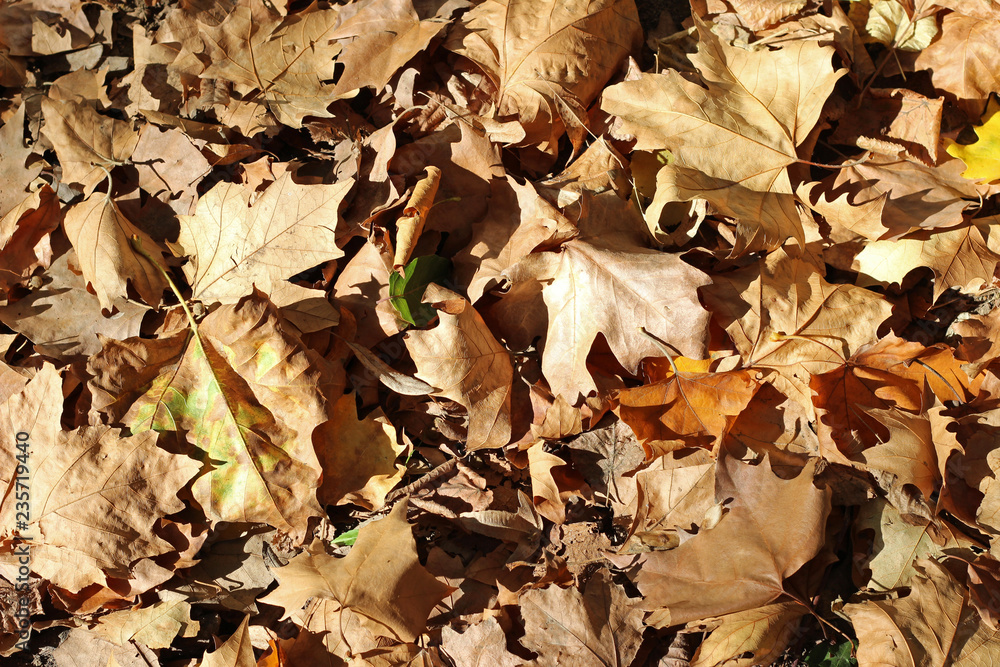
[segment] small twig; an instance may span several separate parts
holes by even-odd
[[[455,468],[461,459],[459,458],[452,458],[439,465],[432,469],[426,474],[410,484],[395,490],[386,496],[386,504],[394,502],[405,496],[410,495],[419,490],[427,486],[438,478]]]

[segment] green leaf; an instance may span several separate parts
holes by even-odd
[[[330,543],[335,546],[353,546],[358,538],[359,528],[354,528],[338,535]]]
[[[806,656],[805,663],[811,667],[857,667],[857,661],[852,652],[856,648],[851,641],[846,641],[834,646],[824,642],[812,648]]]
[[[427,325],[436,316],[436,312],[431,306],[420,302],[424,291],[430,283],[442,281],[450,275],[452,268],[451,261],[440,256],[430,255],[413,259],[405,266],[403,276],[394,271],[389,274],[390,302],[402,319],[410,324],[420,327]]]

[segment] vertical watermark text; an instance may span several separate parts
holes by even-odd
[[[16,647],[21,650],[27,650],[30,633],[30,585],[29,580],[31,559],[29,543],[32,538],[26,535],[31,521],[30,470],[30,434],[20,430],[16,435],[17,461],[15,485],[15,522],[20,543],[13,553],[18,563],[18,568],[15,588],[18,600],[17,609],[14,615],[17,622],[19,638]]]

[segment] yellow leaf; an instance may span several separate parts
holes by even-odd
[[[969,145],[951,144],[946,149],[949,154],[963,161],[968,168],[961,175],[968,179],[985,179],[990,182],[1000,179],[1000,114],[992,113],[995,109],[991,103],[991,109],[987,111],[988,118],[983,125],[976,127],[975,131],[979,140]]]

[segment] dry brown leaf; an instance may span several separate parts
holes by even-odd
[[[760,192],[748,189],[739,183],[712,177],[693,169],[675,165],[666,165],[656,175],[656,191],[651,207],[673,202],[685,202],[698,199],[707,201],[722,215],[736,220],[738,240],[733,248],[732,256],[778,247],[789,237],[804,245],[805,236],[794,195],[782,192]]]
[[[17,449],[17,433],[28,433],[29,442],[55,442],[61,431],[60,422],[62,411],[61,401],[52,398],[62,396],[62,377],[52,364],[45,364],[30,380],[6,369],[4,402],[0,405],[0,460],[0,486],[3,490],[0,500],[0,540],[8,541],[12,537],[15,525],[16,493],[25,491],[25,480],[21,480],[21,488],[16,483],[18,461],[16,457],[21,451]],[[38,451],[34,448],[29,448],[29,457]]]
[[[995,69],[990,65],[992,56],[1000,44],[1000,22],[996,18],[985,20],[958,11],[947,14],[942,20],[940,36],[917,56],[915,67],[929,71],[933,83],[936,88],[954,97],[971,118],[978,119],[987,98],[993,93],[1000,92],[1000,80]]]
[[[31,493],[35,500],[30,528],[40,545],[33,552],[32,567],[41,576],[70,591],[77,591],[94,583],[102,583],[105,576],[127,576],[131,564],[138,559],[171,552],[174,547],[153,531],[153,517],[162,517],[184,509],[185,505],[176,494],[198,471],[201,465],[193,459],[168,453],[156,446],[157,434],[148,432],[123,438],[120,430],[97,426],[60,433],[54,441],[58,446],[38,450],[31,457]]]
[[[108,318],[104,316],[99,298],[87,291],[75,252],[70,250],[55,260],[44,275],[41,286],[13,304],[0,307],[0,321],[32,342],[38,352],[54,358],[64,358],[89,356],[102,350],[101,336],[120,340],[139,335],[142,318],[149,312],[148,308],[132,302],[124,302],[117,313]]]
[[[338,24],[335,30],[324,37],[336,41],[343,49],[337,60],[345,69],[333,92],[333,96],[346,97],[361,87],[371,87],[377,90],[383,89],[395,73],[417,54],[425,49],[433,38],[446,26],[448,22],[438,17],[422,20],[410,0],[367,0],[348,7],[355,12]]]
[[[951,287],[968,292],[992,283],[994,272],[1000,257],[988,244],[989,230],[975,223],[945,231],[924,232],[908,238],[869,243],[856,257],[852,267],[859,272],[859,286],[901,284],[909,271],[922,267],[930,268],[935,273],[934,300]]]
[[[716,500],[734,499],[727,512],[713,529],[704,529],[676,549],[644,554],[635,581],[644,598],[641,607],[655,612],[656,625],[669,626],[755,608],[772,602],[784,592],[783,582],[818,552],[824,543],[823,530],[830,507],[830,490],[817,488],[813,483],[815,464],[809,463],[795,479],[783,480],[775,475],[767,458],[754,467],[727,456],[719,465]]]
[[[660,457],[647,468],[636,473],[637,491],[636,510],[629,533],[631,539],[628,551],[639,551],[637,542],[648,547],[656,547],[655,539],[673,541],[669,536],[683,530],[693,534],[696,528],[702,524],[715,501],[715,462],[710,460],[707,451],[677,459],[673,453]]]
[[[403,478],[405,466],[395,461],[407,448],[396,440],[396,431],[379,409],[362,419],[358,419],[355,394],[349,393],[340,398],[332,407],[331,419],[318,427],[313,436],[323,473],[323,482],[317,490],[317,498],[322,505],[353,503],[369,509],[382,509],[386,496]]]
[[[744,611],[705,621],[707,626],[716,626],[700,646],[691,662],[691,667],[713,667],[724,664],[728,667],[750,667],[754,665],[771,664],[795,638],[799,627],[799,619],[811,611],[800,603],[793,601],[784,601]]]
[[[162,254],[147,234],[125,217],[115,201],[105,193],[95,192],[82,202],[67,209],[64,225],[66,233],[76,250],[83,276],[94,289],[100,301],[101,307],[109,311],[116,307],[124,308],[128,295],[127,285],[131,284],[143,301],[152,306],[158,307],[167,284],[160,267],[156,267],[132,245],[131,238],[137,237],[144,251],[162,259]]]
[[[110,177],[110,171],[129,160],[140,136],[129,123],[99,114],[91,107],[70,101],[57,101],[45,96],[41,102],[45,124],[42,131],[54,147],[63,171],[63,182],[82,184],[85,194],[90,195],[96,186]]]
[[[863,106],[838,125],[837,131],[829,138],[833,143],[854,144],[861,148],[886,155],[918,160],[932,167],[938,159],[938,147],[944,98],[931,99],[905,88],[901,89],[877,89],[869,90]]]
[[[342,50],[341,44],[330,41],[339,20],[339,9],[316,10],[283,20],[280,16],[265,9],[261,3],[241,2],[215,27],[202,29],[201,36],[210,64],[199,76],[208,79],[221,78],[245,87],[247,92],[257,91],[257,95],[246,95],[253,102],[245,107],[254,114],[259,112],[252,107],[262,105],[282,123],[294,128],[301,127],[304,116],[330,117],[327,107],[335,98],[335,58]]]
[[[521,184],[509,175],[505,180],[491,179],[491,196],[486,217],[473,226],[473,239],[454,259],[458,279],[466,285],[470,301],[475,304],[483,294],[500,283],[504,271],[541,246],[557,243],[575,236],[578,232],[571,222],[547,201],[541,197],[530,183]]]
[[[806,0],[733,0],[731,4],[739,17],[743,20],[744,24],[754,30],[766,28],[791,16],[802,10],[806,4]]]
[[[608,0],[597,4],[584,0],[565,2],[546,0],[542,3],[523,3],[510,0],[488,0],[465,14],[463,21],[450,32],[446,47],[471,60],[486,74],[495,92],[496,114],[501,117],[517,116],[527,133],[521,144],[535,144],[543,151],[555,154],[569,109],[585,110],[625,59],[639,45],[641,32],[634,3],[629,0]]]
[[[490,616],[459,633],[449,626],[445,626],[442,631],[442,651],[451,658],[459,667],[521,667],[523,660],[506,649],[505,633],[495,617]]]
[[[121,420],[133,430],[182,431],[208,465],[193,485],[193,495],[212,521],[265,522],[282,529],[300,543],[306,535],[309,518],[322,513],[314,496],[321,472],[311,438],[313,429],[327,419],[325,391],[336,394],[338,381],[314,351],[305,349],[300,339],[288,329],[264,295],[257,292],[234,305],[221,307],[206,317],[198,327],[198,336],[184,330],[164,340],[133,339],[111,346],[92,359],[94,392],[100,396],[100,404],[115,413],[128,406]],[[159,358],[159,373],[153,378],[145,363],[148,358]]]
[[[800,201],[822,216],[831,227],[830,238],[836,242],[841,243],[864,238],[875,241],[889,234],[890,230],[882,224],[882,214],[888,194],[884,194],[868,201],[860,201],[856,200],[852,203],[848,194],[844,193],[831,199],[831,193],[822,190],[819,183],[814,182],[801,185],[796,191]],[[813,192],[819,193],[814,197]]]
[[[611,581],[608,574],[600,572],[588,580],[585,586],[564,588],[554,585],[529,590],[521,594],[518,599],[526,630],[524,642],[527,647],[540,655],[535,662],[539,667],[570,664],[586,667],[627,667],[632,664],[641,642],[642,626],[642,612],[620,586]]]
[[[942,156],[940,164],[930,167],[916,162],[885,156],[873,156],[869,160],[840,169],[833,181],[835,188],[849,183],[855,193],[853,201],[869,201],[884,195],[888,196],[882,214],[882,224],[898,236],[917,229],[929,229],[954,226],[963,222],[962,212],[975,205],[976,201],[990,194],[989,187],[960,177],[966,166],[962,161]]]
[[[527,449],[529,470],[533,498],[539,514],[557,524],[562,524],[566,518],[566,503],[570,498],[590,495],[589,490],[579,473],[571,468],[566,461],[552,453],[544,451],[544,443],[538,442]]]
[[[175,600],[159,602],[145,608],[120,611],[100,617],[99,623],[91,630],[96,634],[120,646],[125,645],[130,642],[137,642],[154,649],[168,648],[178,635],[182,637],[192,637],[198,633],[199,623],[191,619],[191,605],[187,601]]]
[[[859,665],[878,664],[906,667],[954,665],[960,667],[989,664],[1000,658],[1000,636],[983,621],[970,603],[965,588],[943,565],[930,559],[917,562],[918,576],[912,579],[910,595],[895,600],[875,601],[846,605],[843,610],[851,619],[860,642],[858,649]]]
[[[62,221],[63,213],[55,192],[47,185],[22,199],[0,219],[0,293],[4,293],[10,288],[23,282],[39,266],[47,267],[51,261],[52,250],[50,236]]]
[[[5,148],[0,154],[0,178],[6,184],[0,193],[0,218],[4,217],[12,209],[28,196],[27,187],[41,172],[41,162],[29,169],[25,164],[28,157],[34,152],[31,146],[24,146],[24,135],[25,105],[21,104],[13,115],[9,117],[0,129],[0,144]],[[2,54],[0,49],[0,85],[3,85]]]
[[[231,183],[219,183],[200,199],[194,215],[181,217],[181,230],[178,243],[191,260],[184,268],[196,299],[232,303],[251,292],[253,286],[269,294],[294,275],[344,255],[336,243],[335,232],[341,203],[353,184],[353,180],[330,185],[304,185],[295,183],[287,171],[251,203],[252,193],[242,186]],[[295,287],[278,306],[288,306],[311,295],[309,289]]]
[[[650,250],[637,244],[629,234],[609,233],[595,237],[574,239],[562,245],[560,251],[530,254],[503,274],[515,284],[526,283],[540,285],[548,317],[542,356],[542,370],[555,396],[563,394],[572,405],[598,388],[587,366],[587,358],[598,335],[603,335],[617,359],[630,372],[635,373],[642,358],[662,355],[654,340],[642,333],[642,328],[686,356],[699,358],[704,356],[708,315],[698,300],[697,289],[708,283],[708,276],[686,263],[677,255]],[[536,329],[542,328],[535,323],[528,323]]]
[[[345,558],[336,558],[314,549],[298,555],[277,572],[279,587],[261,601],[284,608],[286,617],[301,608],[310,597],[318,596],[335,601],[355,614],[362,625],[374,634],[410,642],[423,632],[430,610],[452,589],[436,579],[419,563],[411,527],[405,520],[406,501],[397,504],[387,517],[361,527],[356,543]]]
[[[896,508],[883,499],[876,498],[863,505],[853,525],[857,545],[871,544],[870,552],[857,553],[855,563],[858,572],[868,574],[860,580],[864,588],[877,591],[888,591],[910,585],[912,578],[918,573],[915,564],[919,559],[939,559],[949,550],[957,550],[968,547],[971,543],[944,522],[915,525],[907,522]]]
[[[255,659],[248,626],[250,616],[246,615],[234,633],[220,646],[214,651],[206,651],[201,662],[201,667],[255,667],[257,663]]]
[[[624,131],[637,137],[637,150],[669,149],[677,158],[677,164],[755,191],[792,193],[784,168],[797,161],[796,147],[803,142],[816,123],[824,103],[842,72],[834,71],[831,61],[834,49],[811,41],[795,41],[776,51],[766,47],[746,49],[733,46],[714,34],[705,23],[698,22],[699,50],[691,59],[708,85],[707,89],[683,78],[678,71],[670,70],[663,74],[643,74],[638,81],[628,81],[609,87],[603,95],[602,109],[621,118]]]
[[[828,283],[814,265],[789,254],[783,249],[772,253],[759,265],[717,277],[715,284],[703,291],[707,303],[729,334],[747,366],[774,368],[792,387],[786,390],[800,392],[803,402],[810,403],[811,394],[806,387],[811,375],[826,372],[842,364],[864,344],[875,342],[877,327],[890,315],[890,304],[875,293],[849,285]]]
[[[687,446],[700,445],[710,447],[721,438],[729,423],[746,408],[759,385],[749,372],[741,370],[718,373],[690,373],[679,371],[658,382],[618,392],[619,417],[630,426],[638,439],[646,445],[651,440],[667,441],[680,440]]]
[[[453,400],[465,407],[469,414],[467,449],[495,448],[507,445],[511,437],[511,398],[513,370],[508,352],[496,340],[478,312],[458,294],[432,283],[424,294],[424,302],[433,304],[439,314],[439,324],[429,331],[411,331],[406,334],[404,341],[417,367],[417,377],[440,389],[432,394]]]

